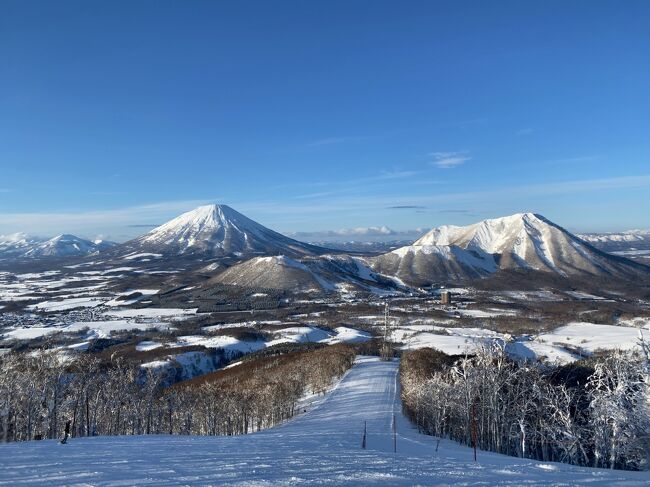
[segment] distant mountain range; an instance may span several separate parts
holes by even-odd
[[[156,255],[158,264],[179,259],[195,261],[203,266],[200,272],[214,274],[213,283],[275,289],[290,289],[331,291],[335,290],[380,288],[462,281],[487,277],[503,271],[534,271],[568,278],[593,276],[601,278],[632,279],[649,275],[650,268],[620,256],[608,254],[604,250],[620,244],[650,245],[650,232],[576,236],[540,215],[524,213],[483,221],[467,226],[443,226],[433,229],[414,242],[396,248],[373,245],[336,250],[295,240],[265,227],[225,205],[206,205],[185,213],[137,238],[122,244],[86,240],[70,235],[61,235],[48,240],[18,234],[0,238],[0,257],[7,259],[30,259],[50,257],[74,257],[101,254],[106,262],[122,259],[131,261],[139,255]]]
[[[408,240],[371,241],[309,241],[310,244],[320,247],[354,253],[384,253],[412,243],[413,239]]]
[[[601,250],[608,252],[612,252],[634,250],[650,250],[650,230],[631,230],[626,232],[614,233],[599,233],[579,234],[578,236]]]
[[[101,240],[90,241],[73,235],[65,234],[50,238],[43,238],[27,235],[23,233],[18,233],[5,236],[0,236],[0,259],[23,259],[53,257],[75,257],[91,255],[104,251],[116,245],[115,243]]]

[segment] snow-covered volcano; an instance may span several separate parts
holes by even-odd
[[[256,255],[273,255],[282,254],[290,256],[316,255],[324,252],[321,248],[294,240],[267,228],[250,219],[226,205],[206,205],[185,213],[122,246],[127,248],[162,253],[168,255],[199,255],[207,257],[218,257],[225,256],[248,257]]]
[[[453,279],[479,277],[501,270],[516,270],[523,269],[555,273],[562,276],[589,275],[604,277],[634,277],[649,270],[631,261],[606,254],[540,215],[529,213],[520,213],[511,216],[486,220],[467,226],[443,226],[433,229],[411,245],[380,256],[374,260],[373,267],[383,273],[393,273],[405,280],[415,282],[437,281],[446,274]]]

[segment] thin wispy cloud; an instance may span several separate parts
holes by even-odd
[[[467,151],[458,151],[454,152],[435,152],[429,153],[429,156],[433,157],[431,164],[439,168],[446,169],[453,168],[463,164],[471,159]]]
[[[334,145],[355,142],[363,141],[375,138],[377,136],[339,136],[337,137],[328,137],[312,141],[306,144],[307,147],[317,147]]]
[[[389,138],[412,130],[412,128],[393,128],[382,132],[368,135],[339,135],[323,137],[309,142],[303,146],[307,147],[319,147],[336,145],[368,141],[373,140]]]
[[[416,205],[396,205],[394,206],[387,206],[386,209],[401,209],[405,210],[412,209],[417,209],[422,210],[427,208],[426,206]]]
[[[569,157],[547,160],[541,164],[547,164],[551,165],[554,164],[558,165],[569,164],[575,164],[594,161],[601,159],[602,155],[586,155],[580,156]]]
[[[110,191],[95,191],[88,193],[93,196],[115,196],[121,194],[120,192]]]
[[[395,169],[397,170],[384,170],[374,175],[366,177],[353,179],[347,179],[329,182],[313,182],[305,184],[306,187],[328,187],[328,191],[316,191],[302,194],[292,197],[292,199],[310,199],[362,192],[378,186],[381,187],[392,181],[399,180],[407,180],[421,174],[421,171],[403,170]],[[289,189],[295,189],[295,185],[291,186],[282,186],[282,188]]]
[[[325,192],[317,192],[298,195],[293,197],[293,199],[303,199],[320,198],[324,197],[331,196],[338,193],[331,191],[327,191]]]
[[[489,119],[482,117],[478,117],[476,118],[463,120],[444,123],[440,126],[447,127],[451,127],[455,128],[466,129],[475,126],[485,124]]]
[[[383,171],[377,176],[373,178],[369,178],[369,180],[373,180],[380,181],[385,180],[402,179],[412,177],[420,173],[417,171],[411,171],[396,170],[392,171]]]

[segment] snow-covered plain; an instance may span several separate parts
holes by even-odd
[[[147,340],[139,342],[136,346],[136,350],[139,351],[147,351],[155,349],[161,347],[162,345],[161,343],[153,341],[152,341]]]
[[[29,340],[42,337],[46,335],[61,331],[61,328],[53,327],[30,327],[28,328],[19,328],[9,331],[3,335],[0,335],[0,339],[10,339]]]
[[[121,319],[123,320],[78,321],[68,325],[61,324],[57,326],[43,327],[26,327],[14,329],[0,335],[0,340],[14,339],[27,340],[39,338],[56,332],[69,333],[74,333],[88,330],[88,338],[108,338],[112,332],[128,330],[147,330],[155,328],[160,329],[169,329],[170,325],[165,323],[148,321],[146,322],[139,322]]]
[[[402,349],[406,350],[410,350],[428,347],[436,349],[448,355],[462,355],[466,353],[473,353],[482,342],[481,340],[474,337],[469,337],[449,335],[422,332],[405,339]]]
[[[192,346],[202,346],[208,348],[221,349],[230,354],[237,352],[247,354],[269,347],[285,343],[306,343],[310,342],[331,344],[342,343],[356,343],[371,340],[371,334],[348,327],[337,327],[333,332],[314,326],[292,326],[294,327],[279,328],[272,333],[272,339],[268,341],[261,340],[244,340],[228,335],[209,336],[203,335],[190,335],[178,337],[176,341],[164,345],[169,348],[170,354],[167,358],[143,364],[144,367],[159,367],[168,366],[175,362],[182,362],[178,359],[183,355],[173,353],[173,348]],[[162,343],[145,341],[138,344],[135,350],[144,351],[162,347]],[[206,368],[203,373],[213,370],[213,368]],[[206,328],[215,329],[214,325]]]
[[[194,346],[199,345],[208,348],[220,348],[229,352],[235,352],[250,353],[265,347],[266,343],[263,341],[248,341],[240,340],[234,337],[228,336],[197,336],[179,336],[177,341],[170,344],[171,347],[177,347]]]
[[[127,330],[146,330],[154,328],[161,329],[167,329],[171,327],[168,324],[159,322],[137,322],[129,320],[107,320],[101,321],[76,322],[62,329],[63,332],[79,332],[88,329],[89,333],[89,337],[96,338],[108,338],[112,332]]]
[[[549,333],[539,335],[535,340],[542,343],[558,343],[575,346],[587,352],[592,353],[600,349],[609,350],[613,349],[630,350],[638,347],[640,334],[644,335],[647,340],[650,336],[650,330],[644,330],[632,327],[604,325],[599,324],[574,322],[558,328]]]
[[[391,334],[393,341],[400,343],[403,350],[410,350],[428,347],[439,350],[449,355],[460,355],[473,352],[481,345],[495,342],[503,346],[509,355],[517,359],[550,363],[566,364],[580,359],[602,350],[631,350],[638,349],[640,336],[650,340],[650,322],[645,318],[635,318],[623,321],[619,326],[606,325],[584,322],[572,322],[559,327],[551,332],[530,336],[513,337],[507,334],[498,333],[488,329],[475,327],[466,328],[419,324],[414,324],[398,327],[392,330]],[[635,326],[622,326],[628,324]]]
[[[490,318],[502,316],[516,316],[517,312],[514,310],[503,310],[494,308],[489,310],[471,309],[461,309],[450,311],[450,314],[457,314],[463,317],[482,318]]]
[[[190,317],[196,314],[197,308],[188,309],[168,308],[143,308],[139,309],[127,309],[111,310],[104,313],[108,316],[111,316],[123,318],[134,318],[138,317],[147,318],[153,318],[172,317],[176,319],[181,319],[184,317]]]
[[[32,309],[36,311],[45,311],[49,312],[56,311],[64,311],[79,308],[86,308],[100,306],[104,301],[103,299],[89,298],[81,297],[83,298],[71,298],[58,301],[44,301],[34,305],[28,306],[28,309]]]
[[[112,486],[157,485],[273,486],[330,485],[380,485],[391,486],[432,485],[505,485],[566,486],[571,485],[634,486],[649,485],[650,475],[646,472],[628,472],[574,467],[568,465],[521,459],[485,452],[478,452],[478,462],[473,462],[471,450],[450,441],[418,434],[401,412],[397,382],[398,362],[379,362],[373,358],[360,358],[329,396],[312,410],[281,426],[252,435],[229,437],[148,436],[104,437],[73,439],[65,446],[51,440],[0,445],[0,485],[42,486],[99,485]],[[397,421],[397,453],[393,453],[392,426],[393,414]],[[367,422],[367,449],[360,448],[364,421]]]
[[[529,339],[521,339],[515,342],[507,343],[506,351],[512,356],[527,360],[541,360],[545,362],[563,364],[569,363],[602,350],[632,350],[639,349],[639,340],[642,335],[647,341],[650,337],[650,324],[643,318],[637,318],[635,322],[639,327],[627,326],[616,326],[582,322],[573,322],[559,327],[548,333],[544,333]]]

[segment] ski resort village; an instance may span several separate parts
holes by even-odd
[[[3,238],[0,281],[1,407],[0,485],[129,484],[298,485],[314,483],[400,485],[456,484],[561,485],[584,482],[605,485],[647,485],[649,415],[648,362],[650,331],[650,268],[641,262],[596,248],[597,242],[576,236],[538,214],[524,213],[478,222],[467,227],[444,226],[432,229],[411,244],[369,253],[344,251],[294,240],[267,228],[225,205],[205,205],[183,214],[137,238],[122,244],[88,242],[69,235],[46,240],[20,235]]]

